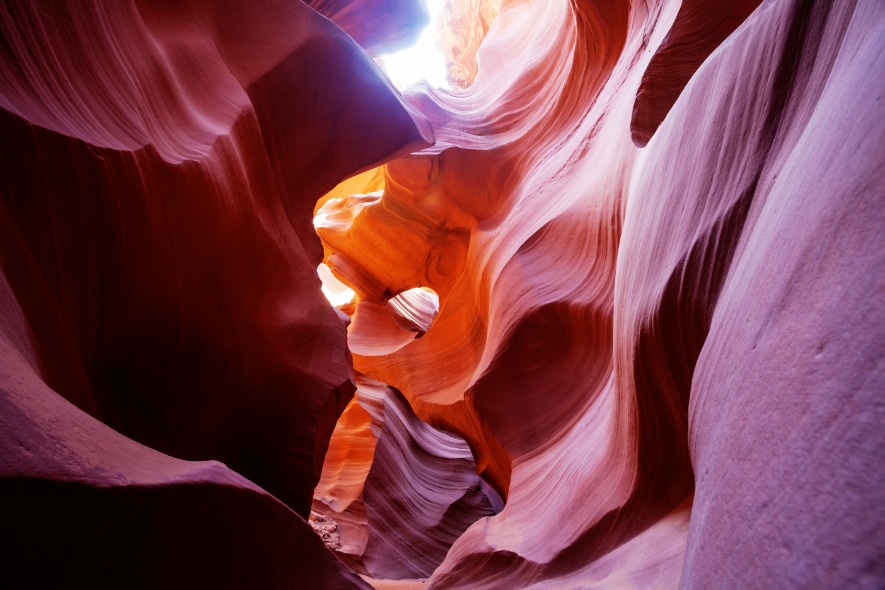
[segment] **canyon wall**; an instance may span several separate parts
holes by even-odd
[[[481,474],[507,499],[502,513],[480,520],[457,540],[430,580],[432,588],[628,587],[876,586],[884,575],[881,498],[883,436],[874,425],[881,410],[883,337],[882,316],[883,124],[878,105],[884,77],[861,78],[864,72],[881,71],[883,11],[876,3],[750,2],[722,6],[711,3],[504,2],[478,54],[479,72],[473,85],[451,92],[416,85],[404,97],[433,123],[436,144],[365,176],[364,191],[355,178],[320,204],[316,223],[331,270],[359,293],[349,332],[356,369],[401,390],[422,419],[468,439]],[[371,313],[393,294],[418,286],[430,287],[441,296],[439,315],[419,340]],[[387,335],[365,348],[366,332]]]
[[[339,28],[300,2],[94,2],[72,3],[7,2],[0,9],[0,138],[0,261],[4,277],[4,351],[2,357],[2,466],[4,586],[17,584],[163,586],[195,583],[236,587],[366,587],[325,548],[306,522],[332,430],[355,389],[344,323],[322,296],[316,270],[323,252],[310,220],[316,199],[347,176],[430,143],[426,125],[404,105],[363,50]]]
[[[371,58],[411,42],[428,16],[418,0],[206,1],[91,0],[66,6],[14,0],[0,5],[0,468],[2,585],[177,586],[364,588],[375,579],[427,578],[428,588],[880,587],[885,581],[884,488],[885,146],[885,9],[877,0],[711,2],[707,0],[450,0],[441,34],[454,91],[419,83],[399,93]],[[355,294],[335,309],[322,297],[319,262]]]

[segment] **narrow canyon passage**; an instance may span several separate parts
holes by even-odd
[[[438,589],[879,588],[885,585],[885,156],[885,6],[877,0],[288,0],[85,0],[72,4],[7,0],[0,7],[0,588],[429,588]],[[390,56],[433,37],[446,75],[410,83]]]

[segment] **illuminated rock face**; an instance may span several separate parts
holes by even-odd
[[[461,437],[435,429],[420,420],[400,393],[378,382],[358,376],[356,397],[343,415],[333,435],[322,478],[317,488],[314,509],[321,517],[315,520],[331,521],[338,527],[337,543],[326,543],[356,570],[381,579],[421,578],[429,576],[442,561],[452,543],[477,519],[500,512],[502,505],[501,497],[476,474],[476,467],[469,447]]]
[[[500,0],[445,0],[444,13],[446,17],[442,21],[439,33],[439,46],[447,60],[447,78],[454,88],[466,88],[474,82],[478,70],[477,53],[500,7]]]
[[[426,7],[423,2],[412,0],[305,0],[306,4],[333,21],[353,38],[372,56],[394,52],[413,44],[429,20]]]
[[[185,584],[324,588],[366,587],[354,571],[380,578],[427,577],[431,588],[881,587],[885,581],[882,395],[885,137],[880,97],[885,89],[885,12],[876,0],[770,2],[523,0],[454,0],[442,34],[456,91],[393,90],[367,57],[406,42],[426,16],[419,2],[336,1],[288,2],[91,2],[60,6],[9,2],[0,7],[0,267],[0,489],[4,498],[2,586],[41,581],[95,586],[135,577],[145,587]],[[356,294],[336,312],[323,299],[316,270],[321,261]]]
[[[416,87],[404,97],[434,125],[435,146],[385,165],[383,182],[366,173],[364,191],[354,180],[321,205],[319,230],[331,269],[360,294],[349,333],[357,370],[398,388],[428,423],[462,434],[472,447],[481,473],[508,500],[502,512],[478,522],[460,537],[429,581],[432,588],[671,587],[862,585],[882,584],[883,523],[881,486],[883,435],[874,425],[881,388],[882,325],[882,298],[864,298],[883,289],[881,230],[883,120],[876,104],[884,79],[863,74],[882,68],[883,14],[877,3],[647,3],[505,1],[479,52],[479,72],[473,85],[450,94]],[[421,340],[398,339],[381,306],[391,295],[418,286],[430,287],[440,295],[440,312]]]

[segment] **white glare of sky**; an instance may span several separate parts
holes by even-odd
[[[444,0],[424,0],[428,7],[430,15],[430,23],[424,30],[416,44],[411,47],[390,55],[382,55],[382,59],[388,74],[395,86],[401,90],[418,81],[424,79],[432,86],[447,89],[451,88],[446,79],[445,59],[436,44],[436,28],[442,13]]]
[[[324,263],[320,263],[317,269],[319,277],[322,283],[321,290],[325,296],[333,306],[337,307],[352,302],[355,296],[355,292],[333,275],[330,268]]]

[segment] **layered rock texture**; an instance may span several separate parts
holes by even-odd
[[[359,376],[356,397],[343,414],[333,435],[322,478],[316,490],[314,522],[337,524],[337,538],[326,543],[357,571],[382,579],[409,579],[429,576],[442,561],[452,543],[477,519],[498,513],[503,505],[500,496],[479,476],[469,447],[461,437],[435,429],[420,420],[400,393],[380,383]]]
[[[73,4],[11,0],[0,5],[0,526],[0,586],[366,588],[380,580],[421,579],[425,588],[879,588],[885,585],[885,220],[885,7],[877,1],[448,0],[440,37],[454,91],[418,84],[399,94],[371,59],[414,40],[429,17],[420,0],[211,1],[87,0]]]

